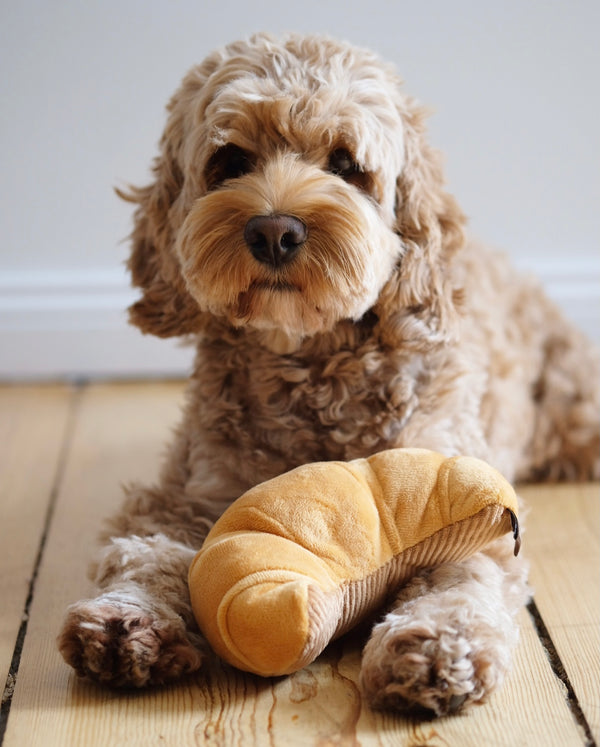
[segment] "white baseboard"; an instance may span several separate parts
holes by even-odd
[[[0,380],[144,377],[179,377],[188,374],[194,351],[175,340],[160,340],[143,334],[127,324],[125,308],[136,298],[136,292],[129,288],[125,270],[103,271],[50,272],[22,271],[0,273]],[[568,262],[556,261],[539,266],[534,260],[517,262],[520,268],[533,271],[539,276],[550,294],[562,307],[568,316],[596,342],[600,345],[600,262],[586,257],[571,257]]]
[[[80,272],[26,272],[0,273],[0,380],[39,379],[66,379],[144,377],[184,377],[191,368],[193,350],[176,340],[162,340],[143,334],[128,324],[126,310],[139,294],[130,288],[125,271],[100,270]]]

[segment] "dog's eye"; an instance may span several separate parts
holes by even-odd
[[[330,154],[328,166],[329,171],[362,190],[368,193],[372,192],[373,182],[371,175],[361,169],[347,149],[343,148],[338,148]]]
[[[338,148],[332,152],[329,158],[329,170],[333,173],[340,176],[345,179],[360,171],[360,170],[349,151],[344,148]]]
[[[209,189],[214,188],[229,179],[234,179],[250,172],[253,168],[253,161],[251,155],[243,149],[233,144],[228,144],[221,147],[212,155],[207,164],[205,175],[206,181]]]

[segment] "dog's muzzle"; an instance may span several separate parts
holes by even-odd
[[[306,241],[308,233],[306,226],[301,220],[291,215],[276,214],[274,215],[254,216],[247,222],[244,232],[244,239],[255,259],[264,264],[277,268],[293,259],[300,248]]]

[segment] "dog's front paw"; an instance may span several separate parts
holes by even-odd
[[[482,703],[502,682],[510,664],[512,650],[517,637],[517,628],[508,615],[500,615],[495,623],[471,608],[468,599],[461,600],[464,606],[452,609],[442,604],[434,609],[440,599],[424,599],[413,608],[391,612],[374,628],[372,636],[365,648],[361,671],[361,685],[366,698],[373,707],[432,717],[455,713],[477,703]]]
[[[485,673],[494,662],[479,659],[466,638],[458,631],[450,629],[433,631],[418,628],[398,629],[384,623],[376,629],[365,650],[361,672],[361,683],[364,694],[373,707],[423,715],[440,716],[455,712],[483,698],[486,692]]]
[[[197,670],[201,665],[204,655],[193,645],[183,619],[167,607],[144,598],[137,599],[133,594],[110,592],[95,599],[78,602],[70,607],[58,639],[59,648],[64,658],[80,675],[113,686],[129,686],[140,687],[151,684],[161,684],[178,678],[185,674]]]

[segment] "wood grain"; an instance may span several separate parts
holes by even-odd
[[[2,563],[0,580],[0,683],[5,684],[22,619],[59,463],[59,456],[65,440],[69,412],[75,393],[68,387],[37,387],[15,386],[0,388],[0,543]]]
[[[73,685],[70,679],[70,672],[58,653],[55,642],[66,605],[89,594],[90,586],[86,576],[87,566],[95,551],[96,539],[102,519],[116,508],[122,498],[121,484],[136,479],[151,481],[156,474],[163,442],[169,437],[169,429],[177,419],[181,385],[134,385],[90,386],[81,396],[69,451],[58,491],[54,515],[40,569],[5,739],[5,744],[26,744],[61,743],[60,735],[65,728],[74,727],[64,744],[82,744],[77,735],[82,727],[87,735],[88,727],[78,721],[73,725],[69,717],[77,712],[76,703],[67,699]],[[90,745],[99,733],[93,723],[94,706],[90,710]],[[58,701],[66,706],[66,710],[57,709]],[[17,737],[11,736],[14,727]]]
[[[504,687],[485,705],[461,716],[430,722],[411,721],[386,713],[372,712],[363,702],[357,685],[361,644],[358,632],[334,644],[311,666],[287,678],[265,679],[238,672],[213,659],[202,673],[171,687],[139,692],[113,692],[76,679],[56,651],[55,640],[66,604],[90,592],[84,571],[94,548],[94,538],[101,521],[120,501],[119,483],[135,479],[150,481],[157,471],[158,459],[171,425],[175,422],[182,388],[178,385],[149,384],[89,387],[81,397],[78,416],[31,609],[31,616],[5,739],[5,747],[42,744],[52,747],[115,745],[212,745],[223,747],[363,746],[368,747],[463,745],[467,747],[583,745],[583,736],[567,705],[564,689],[555,677],[527,613],[522,614],[522,635],[512,672]]]
[[[523,492],[531,509],[527,522],[526,542],[531,562],[531,578],[536,604],[576,693],[595,740],[600,740],[600,487],[596,485],[562,485],[543,489],[532,487]]]

